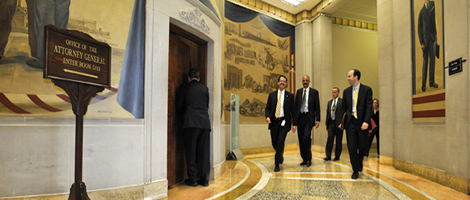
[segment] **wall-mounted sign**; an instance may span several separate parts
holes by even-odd
[[[110,76],[111,48],[108,44],[97,41],[85,34],[77,31],[68,31],[52,25],[46,25],[45,31],[44,78],[58,79],[110,88]]]
[[[453,61],[449,62],[449,67],[448,65],[449,71],[449,76],[457,73],[462,72],[462,63],[466,61],[467,60],[462,60],[462,58],[458,58],[460,59],[457,59]]]

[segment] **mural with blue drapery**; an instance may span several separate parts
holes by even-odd
[[[136,0],[135,2],[133,14],[128,37],[126,53],[124,59],[123,66],[117,99],[118,103],[125,109],[131,113],[136,118],[144,118],[144,86],[145,42],[145,8],[146,0]],[[200,0],[200,2],[206,6],[210,10],[218,17],[219,17],[215,9],[210,0]],[[142,53],[135,53],[140,52]]]
[[[264,110],[267,98],[269,93],[277,89],[277,78],[281,75],[285,75],[288,79],[288,86],[287,90],[292,91],[295,89],[294,80],[295,56],[295,27],[291,25],[268,16],[242,7],[226,1],[225,4],[225,28],[224,33],[225,43],[223,48],[222,69],[224,86],[223,96],[224,110],[230,111],[230,93],[234,93],[240,96],[240,122],[264,122]],[[229,115],[225,115],[227,122]]]
[[[127,46],[124,58],[123,65],[117,98],[118,103],[125,109],[131,113],[136,118],[143,118],[144,112],[144,81],[145,59],[145,8],[146,0],[136,0],[135,3],[127,42]]]

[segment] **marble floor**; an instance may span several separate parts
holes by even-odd
[[[316,199],[444,199],[465,199],[470,200],[470,196],[423,178],[397,170],[390,166],[380,164],[376,153],[364,159],[364,169],[357,180],[351,179],[352,171],[348,156],[342,154],[340,161],[323,161],[324,153],[313,152],[313,165],[309,167],[298,165],[303,161],[297,151],[286,151],[284,155],[284,162],[281,166],[281,172],[274,172],[274,153],[247,155],[239,161],[227,161],[225,173],[216,180],[211,180],[208,187],[199,186],[195,187],[187,186],[182,183],[177,184],[168,189],[168,199],[277,199],[297,199],[301,200]]]

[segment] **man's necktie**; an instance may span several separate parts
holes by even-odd
[[[336,101],[337,100],[333,99],[333,105],[331,109],[331,116],[332,120],[335,120],[335,113]]]
[[[306,112],[305,109],[306,105],[305,107],[306,103],[306,90],[305,88],[303,94],[302,98],[301,109],[301,113],[305,113]]]
[[[278,100],[277,102],[275,116],[277,118],[279,118],[280,114],[281,104],[281,96],[282,92],[279,92]]]
[[[357,108],[358,92],[358,91],[356,87],[354,87],[354,107],[355,109],[354,116],[357,120],[357,110],[358,112]]]

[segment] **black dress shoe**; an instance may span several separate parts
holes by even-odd
[[[432,83],[431,82],[430,87],[434,88],[438,88],[438,84],[434,83]]]
[[[331,160],[331,157],[328,156],[324,158],[324,161],[328,161]]]
[[[425,92],[426,90],[426,86],[422,86],[422,92]]]
[[[339,157],[335,157],[333,160],[335,161],[339,161],[341,159]]]
[[[310,162],[309,160],[306,164],[307,167],[310,167],[312,164],[311,160]]]
[[[184,183],[189,186],[195,187],[199,184],[197,182],[193,182],[188,179],[185,179]]]
[[[359,173],[357,172],[353,172],[352,176],[350,177],[353,179],[358,179],[359,177]]]
[[[282,158],[280,162],[280,164],[283,164],[284,158]]]
[[[307,161],[303,161],[303,162],[299,164],[301,165],[306,165],[307,163]]]
[[[26,62],[27,65],[31,67],[36,68],[42,69],[43,68],[42,64],[38,63],[37,60],[38,59],[33,58],[29,58]]]
[[[274,172],[279,172],[280,170],[279,165],[276,165],[274,169]]]
[[[208,181],[197,180],[199,181],[197,182],[200,186],[201,185],[205,187],[208,187],[209,183],[208,185]]]

